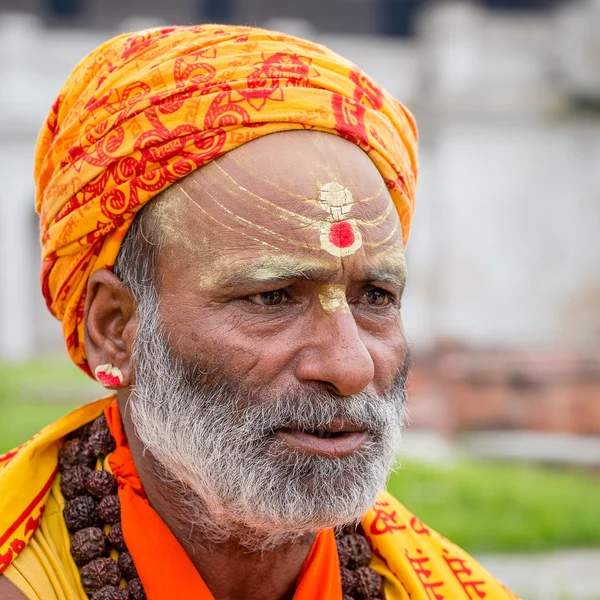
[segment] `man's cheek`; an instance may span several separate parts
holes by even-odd
[[[383,341],[371,341],[368,347],[375,367],[375,375],[374,379],[377,386],[377,392],[381,394],[388,392],[392,385],[396,376],[405,368],[408,358],[409,353],[407,343],[402,335],[400,338]]]
[[[287,323],[271,327],[269,323],[265,324],[262,317],[251,316],[242,323],[230,322],[221,329],[215,330],[208,341],[205,337],[203,342],[209,357],[214,356],[230,371],[238,375],[251,377],[258,382],[271,382],[284,372],[291,369],[295,356],[302,350],[303,342],[308,334],[297,318],[295,324]]]

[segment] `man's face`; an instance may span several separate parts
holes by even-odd
[[[278,543],[284,535],[299,534],[359,519],[382,488],[395,455],[402,422],[407,356],[400,315],[400,304],[406,273],[400,224],[384,182],[367,155],[355,145],[336,136],[315,132],[284,132],[265,137],[239,147],[171,187],[155,208],[163,233],[158,268],[158,306],[140,307],[140,323],[134,356],[135,382],[132,392],[132,416],[139,436],[168,472],[192,489],[221,531],[250,530],[265,543]]]

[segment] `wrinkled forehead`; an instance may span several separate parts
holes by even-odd
[[[170,188],[160,211],[160,217],[167,246],[185,246],[186,250],[210,262],[225,256],[230,258],[238,254],[243,258],[265,258],[287,254],[319,260],[326,263],[354,256],[367,256],[392,250],[402,251],[402,233],[399,220],[389,193],[381,176],[367,154],[354,144],[342,138],[327,133],[308,131],[292,131],[269,135],[243,145],[194,172]]]

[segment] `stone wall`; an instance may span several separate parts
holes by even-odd
[[[589,435],[600,435],[600,351],[591,349],[579,352],[561,351],[488,351],[463,348],[440,348],[436,353],[416,356],[410,383],[410,403],[411,423],[414,428],[435,429],[451,433],[469,430],[504,430],[527,429],[534,431]]]

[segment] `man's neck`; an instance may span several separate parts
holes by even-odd
[[[217,544],[206,538],[200,527],[195,527],[181,517],[181,510],[156,472],[152,457],[147,453],[143,455],[143,445],[135,434],[133,426],[128,416],[123,415],[123,423],[137,470],[150,504],[159,515],[182,546],[216,600],[289,600],[293,597],[297,579],[315,537],[311,535],[267,551],[249,551],[234,540]]]

